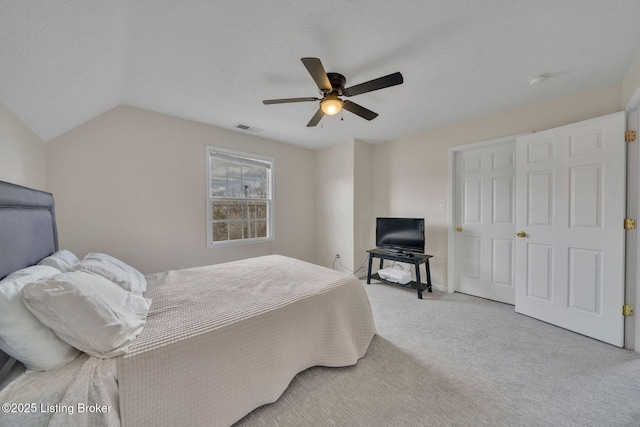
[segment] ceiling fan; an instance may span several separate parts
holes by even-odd
[[[403,76],[398,72],[346,88],[345,89],[346,79],[341,73],[326,73],[319,58],[302,58],[301,60],[318,87],[322,98],[311,97],[305,98],[292,98],[264,100],[264,105],[297,102],[320,101],[320,106],[318,110],[306,126],[312,127],[317,125],[325,114],[330,115],[335,115],[343,108],[369,121],[375,118],[379,114],[348,100],[342,100],[340,96],[349,97],[389,87],[403,83]]]

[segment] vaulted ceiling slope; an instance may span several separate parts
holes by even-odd
[[[375,143],[389,140],[522,105],[622,81],[640,45],[640,0],[429,0],[259,0],[191,0],[187,1],[153,0],[0,0],[0,100],[46,142],[118,104],[126,104],[231,129],[239,123],[263,130],[255,135],[315,149],[354,138]],[[319,57],[327,71],[345,74],[349,86],[398,71],[404,75],[404,84],[350,98],[380,115],[371,122],[349,113],[324,118],[316,128],[305,127],[319,106],[313,103],[262,105],[262,99],[318,96],[317,88],[299,59],[303,57]],[[552,77],[544,84],[531,87],[528,79],[546,72]]]

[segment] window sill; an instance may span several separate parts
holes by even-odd
[[[229,241],[219,242],[207,242],[207,249],[218,248],[237,246],[241,246],[253,244],[259,244],[273,242],[275,238],[271,237],[266,238],[252,239],[246,239]]]

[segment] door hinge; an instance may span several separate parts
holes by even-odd
[[[628,317],[629,317],[633,316],[634,312],[634,307],[630,305],[623,305],[622,310],[622,312],[623,316]]]
[[[625,218],[624,221],[624,229],[627,230],[631,230],[635,229],[635,220],[631,218]]]
[[[636,131],[632,131],[628,130],[626,131],[625,132],[625,142],[634,142],[636,139]]]

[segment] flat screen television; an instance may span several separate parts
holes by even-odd
[[[376,221],[376,245],[378,248],[395,252],[409,252],[424,253],[425,244],[424,223],[424,218],[383,218],[379,217]]]

